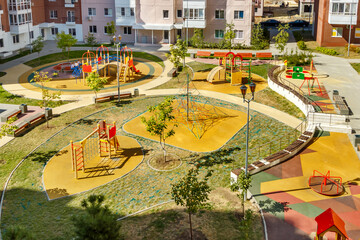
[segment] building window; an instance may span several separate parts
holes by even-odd
[[[49,2],[56,2],[56,0],[49,0]]]
[[[244,11],[234,11],[234,19],[243,19],[244,15]]]
[[[177,29],[177,37],[181,38],[182,36],[182,29]]]
[[[69,28],[69,34],[75,36],[76,36],[76,29],[74,28]]]
[[[131,27],[124,27],[124,34],[129,35],[133,34],[131,33],[132,29]]]
[[[186,19],[203,20],[204,20],[204,9],[189,9],[185,8],[184,11],[184,15]]]
[[[235,39],[243,39],[243,30],[236,30],[234,31],[235,33]]]
[[[112,16],[112,8],[104,8],[104,15],[107,16]]]
[[[57,19],[58,18],[57,11],[58,10],[50,10],[50,19]]]
[[[123,6],[121,9],[121,16],[125,16],[125,8]]]
[[[29,38],[32,39],[34,38],[34,33],[35,32],[31,31],[29,33]]]
[[[93,26],[89,26],[89,32],[92,33],[97,33],[97,26],[95,25],[91,25]]]
[[[41,28],[41,35],[44,39],[45,37],[45,29]]]
[[[4,43],[3,39],[0,39],[0,48],[4,47]]]
[[[88,15],[91,16],[96,16],[96,8],[88,8]]]
[[[164,40],[167,41],[169,40],[169,31],[168,30],[164,30]]]
[[[311,13],[312,9],[312,5],[304,5],[304,12],[307,13]]]
[[[67,11],[67,22],[75,22],[75,12],[73,11]]]
[[[13,38],[13,43],[19,43],[19,35],[14,35]]]
[[[169,17],[169,11],[167,10],[163,10],[163,17],[164,19],[168,19]]]
[[[134,8],[130,8],[130,16],[134,16]]]
[[[331,14],[340,15],[354,15],[356,14],[357,4],[355,3],[332,3],[332,7]]]
[[[255,13],[259,12],[258,11],[258,8],[255,8]]]
[[[360,38],[360,28],[355,28],[355,38]]]
[[[58,34],[58,28],[51,28],[51,34],[54,35]]]
[[[182,10],[177,10],[177,18],[182,18]]]
[[[104,26],[104,33],[107,34],[108,34],[108,26]]]
[[[215,30],[215,38],[220,39],[222,39],[224,36],[224,30]]]
[[[332,29],[332,37],[342,37],[343,33],[343,28],[341,27],[336,27]]]
[[[224,19],[224,10],[215,10],[215,19]]]

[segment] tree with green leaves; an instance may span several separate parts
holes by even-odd
[[[267,47],[268,47],[269,43],[270,42],[266,39],[264,29],[260,26],[262,25],[258,24],[257,25],[256,24],[252,30],[251,39],[251,44],[255,50],[256,49],[259,50],[259,49],[263,49]]]
[[[240,173],[237,178],[237,180],[236,182],[232,182],[230,187],[232,191],[236,192],[240,191],[240,195],[239,193],[238,195],[242,203],[243,213],[243,217],[245,213],[245,197],[248,190],[251,186],[252,179],[250,175],[251,174],[245,174],[245,172],[244,171],[240,171]]]
[[[204,42],[203,29],[194,28],[194,33],[190,40],[191,45],[196,48],[202,48],[204,44]]]
[[[63,31],[60,33],[59,33],[56,35],[57,47],[63,51],[64,53],[67,49],[68,53],[68,58],[69,60],[69,55],[70,49],[73,45],[77,43],[77,40],[73,35],[69,34],[65,34],[65,32]]]
[[[224,42],[224,47],[230,50],[231,51],[233,44],[233,42],[235,38],[235,34],[234,27],[235,27],[234,23],[226,23],[226,28],[223,40]]]
[[[97,240],[120,239],[120,225],[115,216],[111,212],[107,206],[102,206],[105,199],[103,195],[91,195],[86,199],[82,199],[81,205],[85,210],[85,214],[77,214],[72,217],[75,229],[75,234],[77,235],[77,239]]]
[[[189,216],[190,232],[190,236],[193,240],[192,229],[191,214],[197,214],[198,210],[208,206],[207,201],[209,198],[209,194],[211,190],[210,186],[208,184],[208,180],[212,173],[210,170],[202,180],[198,179],[199,172],[199,168],[189,170],[186,176],[185,176],[176,183],[172,185],[172,198],[177,205],[185,206]]]
[[[277,27],[278,31],[278,34],[272,38],[275,40],[275,47],[281,52],[279,53],[284,53],[285,48],[287,43],[289,39],[289,34],[287,30],[289,29],[289,24],[281,24]]]
[[[85,36],[85,37],[87,44],[89,44],[91,46],[91,50],[93,50],[93,48],[97,43],[95,35],[89,32],[87,36]]]
[[[35,40],[31,43],[32,47],[32,51],[35,52],[39,53],[38,54],[38,58],[40,54],[40,53],[42,50],[44,46],[44,44],[43,40],[44,40],[42,36],[38,36],[36,40]]]
[[[255,228],[254,227],[255,216],[254,212],[250,209],[247,209],[245,213],[244,219],[240,222],[240,239],[245,240],[251,240],[260,239],[260,232]]]
[[[31,82],[35,82],[39,84],[40,84],[42,93],[42,102],[40,105],[40,107],[46,109],[49,103],[54,100],[59,99],[60,99],[61,92],[57,92],[51,93],[50,92],[46,87],[46,83],[51,81],[53,79],[49,77],[47,72],[39,72],[35,71],[34,74],[34,76]],[[47,115],[45,115],[45,117],[47,126],[49,128]]]
[[[173,63],[175,68],[177,68],[181,66],[181,60],[183,60],[183,67],[185,67],[185,58],[187,53],[187,49],[186,42],[178,38],[176,43],[175,45],[171,44],[170,47],[170,54],[166,54],[167,58],[168,56],[169,61]]]
[[[110,42],[113,43],[113,37],[116,33],[116,27],[114,21],[110,21],[112,22],[108,22],[106,25],[107,35],[110,36]]]
[[[9,119],[1,126],[0,131],[0,139],[5,136],[7,135],[11,135],[14,131],[15,130],[19,128],[15,125],[12,125],[12,123],[14,123],[17,119],[17,117],[12,117]]]
[[[165,142],[167,138],[172,137],[175,133],[174,128],[177,127],[177,124],[171,124],[172,125],[171,129],[168,129],[172,120],[175,119],[173,112],[173,106],[174,97],[166,97],[163,102],[155,106],[150,106],[149,111],[153,115],[148,119],[144,118],[146,117],[141,117],[141,121],[146,125],[146,129],[150,134],[154,136],[158,136],[159,138],[160,145],[163,151],[163,156],[164,162],[167,162],[167,154]]]
[[[94,72],[91,72],[86,78],[86,82],[89,87],[93,90],[95,94],[95,98],[97,98],[97,92],[104,88],[104,87],[108,80],[104,77],[100,77],[98,73]]]
[[[35,240],[35,238],[31,233],[30,231],[25,228],[21,226],[9,226],[4,232],[3,239],[6,240]]]

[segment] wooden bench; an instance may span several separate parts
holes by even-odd
[[[333,99],[335,103],[335,104],[340,111],[340,114],[343,115],[349,115],[350,111],[348,107],[344,101],[344,99],[339,95],[333,95]]]
[[[207,51],[197,51],[197,55],[196,53],[197,57],[210,57],[211,56],[211,52]]]
[[[335,103],[340,102],[340,103],[343,102],[343,98],[339,95],[333,95],[333,99]]]
[[[45,121],[45,114],[44,112],[40,112],[36,114],[15,124],[18,128],[13,132],[13,136],[16,136],[14,137],[21,135],[32,128]]]
[[[109,94],[100,96],[95,98],[94,96],[94,99],[95,103],[104,102],[116,99],[118,99],[118,94],[116,93],[112,93],[114,94]],[[129,93],[128,91],[126,92],[120,92],[120,98],[128,98],[132,96],[130,91]]]
[[[226,56],[227,52],[214,52],[214,56],[213,54],[214,57],[218,57],[222,58]]]
[[[252,53],[237,53],[242,56],[243,59],[251,59],[253,57]]]
[[[175,77],[177,73],[176,68],[172,68],[167,74],[168,77]]]
[[[272,59],[273,57],[271,52],[257,52],[256,54],[256,58],[263,59]]]
[[[5,122],[9,120],[10,118],[15,117],[22,112],[21,111],[19,108],[18,110],[16,109],[14,110],[10,110],[3,113],[1,115],[0,121],[3,122]]]

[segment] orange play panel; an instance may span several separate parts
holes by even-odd
[[[135,139],[124,136],[117,136],[120,146],[120,150],[118,156],[112,159],[106,158],[100,158],[94,159],[90,162],[85,160],[86,166],[97,166],[104,165],[108,166],[107,169],[98,168],[90,171],[79,172],[79,179],[75,179],[75,173],[72,169],[72,161],[70,147],[69,145],[60,151],[53,157],[48,162],[44,169],[43,178],[44,186],[49,199],[54,199],[86,191],[97,187],[112,181],[121,177],[133,170],[143,161],[143,153],[140,144]]]
[[[203,120],[205,125],[204,130],[201,134],[194,134],[194,124],[186,124],[183,120],[183,116],[175,114],[175,121],[178,121],[178,127],[175,128],[175,135],[166,140],[167,144],[192,151],[201,152],[208,152],[217,150],[221,147],[243,127],[246,125],[246,113],[239,111],[220,107],[216,107],[217,112],[221,112],[219,118],[213,118],[210,122],[207,118]],[[151,115],[151,113],[147,112],[130,121],[124,125],[123,129],[128,132],[137,135],[157,141],[158,141],[158,136],[152,136],[146,130],[144,123],[141,122],[141,117],[145,117],[147,120]],[[201,135],[201,138],[196,137]],[[172,125],[168,128],[171,129]],[[210,108],[210,104],[208,108]]]

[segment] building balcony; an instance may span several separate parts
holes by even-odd
[[[341,14],[329,12],[329,15],[328,20],[329,24],[336,25],[356,25],[357,23],[357,15],[355,14],[350,14],[350,13],[346,15],[345,14]]]
[[[116,20],[116,26],[131,26],[135,24],[135,18],[134,16],[131,16],[127,17],[117,17]]]
[[[65,8],[74,8],[75,6],[75,4],[66,4],[65,2]]]
[[[186,8],[192,9],[191,8],[197,9],[195,8],[200,9],[205,9],[206,7],[206,0],[195,0],[197,1],[191,0],[183,0],[183,6],[184,10]]]
[[[31,31],[32,27],[32,23],[25,23],[27,24],[15,25],[10,25],[10,33],[13,34],[21,34],[29,32],[29,28]]]
[[[183,23],[184,28],[205,28],[206,26],[206,20],[204,19],[185,19],[184,24]]]

